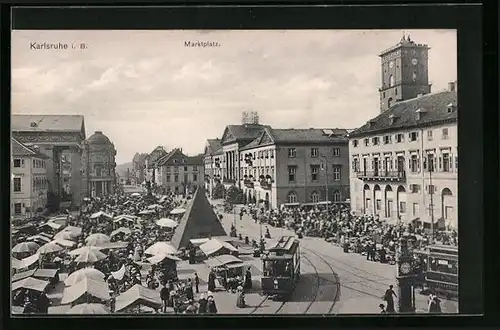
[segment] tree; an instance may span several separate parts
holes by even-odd
[[[243,190],[235,186],[231,186],[227,191],[226,196],[226,201],[232,204],[240,204],[244,203],[244,194]]]
[[[226,194],[226,190],[223,184],[219,183],[218,182],[214,188],[213,187],[212,193],[213,199],[222,199],[224,198]]]

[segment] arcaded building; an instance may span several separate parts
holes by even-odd
[[[116,151],[114,145],[101,131],[97,131],[85,141],[83,145],[82,168],[82,179],[83,193],[84,197],[94,197],[103,196],[114,193],[115,189],[116,179],[115,171],[116,165],[115,161]]]

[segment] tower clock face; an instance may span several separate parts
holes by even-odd
[[[410,273],[411,271],[411,267],[410,263],[406,262],[405,262],[400,265],[400,272],[404,275],[406,275]]]
[[[389,63],[389,67],[392,68],[394,67],[394,61],[390,61]]]
[[[418,61],[416,58],[413,58],[412,60],[412,64],[415,65],[417,65]]]

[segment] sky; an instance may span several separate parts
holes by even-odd
[[[191,155],[203,152],[207,139],[221,137],[226,124],[241,124],[242,111],[258,111],[261,123],[277,128],[357,128],[379,113],[379,88],[381,84],[380,52],[398,43],[404,31],[398,30],[203,31],[29,31],[12,31],[12,114],[78,114],[84,116],[87,138],[99,129],[112,140],[117,151],[116,163],[130,162],[136,152],[150,152],[159,144],[169,149],[177,147]],[[405,30],[415,42],[429,44],[429,76],[433,92],[445,89],[448,83],[457,79],[456,30]],[[32,42],[65,43],[70,47],[65,50],[30,50]],[[203,41],[218,42],[218,47],[185,47],[185,41]],[[85,50],[70,46],[86,44]]]

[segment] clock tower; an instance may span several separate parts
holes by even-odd
[[[398,44],[385,50],[379,55],[381,62],[382,85],[379,89],[380,97],[380,108],[381,112],[388,110],[395,102],[408,100],[416,97],[420,95],[431,93],[431,85],[428,80],[428,45],[415,43],[410,37],[403,34],[403,36]]]

